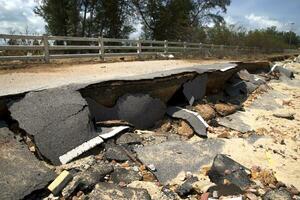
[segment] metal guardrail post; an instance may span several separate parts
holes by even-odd
[[[49,63],[50,61],[49,47],[48,40],[48,35],[44,34],[43,37],[44,51],[44,59],[46,63]]]
[[[167,54],[168,52],[168,41],[166,40],[164,40],[164,54]]]
[[[105,50],[104,46],[104,42],[102,37],[98,37],[98,41],[99,51],[100,58],[103,62],[104,60]]]

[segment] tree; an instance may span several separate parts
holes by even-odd
[[[210,22],[219,23],[224,21],[222,16],[219,14],[222,12],[226,12],[226,7],[230,4],[231,0],[130,0],[138,12],[144,26],[144,30],[146,38],[161,40],[165,39],[176,40],[191,40],[195,32],[199,31],[199,27],[202,27],[206,24]]]
[[[73,36],[95,36],[118,37],[128,37],[129,33],[133,31],[131,24],[129,24],[128,16],[129,3],[125,0],[42,0],[40,4],[34,10],[35,13],[44,18],[47,24],[46,27],[46,31],[50,34],[54,35]]]

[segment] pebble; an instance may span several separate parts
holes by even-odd
[[[156,169],[154,165],[153,164],[149,164],[147,167],[152,171],[154,171],[152,172],[156,171]]]

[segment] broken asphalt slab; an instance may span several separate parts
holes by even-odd
[[[59,157],[76,147],[84,143],[97,136],[97,134],[92,123],[89,110],[88,109],[86,101],[81,97],[80,93],[74,90],[73,88],[66,87],[64,88],[60,88],[45,90],[44,91],[27,93],[25,97],[16,102],[13,102],[9,108],[12,118],[18,121],[20,128],[24,130],[29,134],[33,136],[37,147],[41,154],[56,165],[60,164]]]
[[[208,139],[193,144],[183,141],[178,141],[166,142],[135,149],[137,153],[138,159],[142,161],[146,165],[154,164],[156,171],[152,173],[154,173],[158,179],[162,184],[166,184],[176,177],[181,172],[190,172],[195,173],[199,171],[201,167],[205,165],[210,164],[217,153],[220,152],[224,143],[222,140]]]
[[[45,188],[55,177],[55,173],[45,166],[42,162],[37,160],[35,156],[28,150],[27,146],[22,144],[15,139],[13,133],[8,130],[8,128],[0,128],[0,189],[1,199],[22,199],[26,196],[37,190]]]
[[[214,159],[212,166],[209,172],[208,173],[209,176],[211,181],[219,185],[220,185],[224,184],[224,180],[226,179],[240,188],[243,189],[247,188],[251,183],[251,182],[245,170],[247,170],[245,167],[223,154],[218,154]]]
[[[205,121],[198,113],[185,109],[176,106],[172,106],[167,108],[167,114],[173,118],[182,119],[188,122],[196,133],[200,136],[207,136],[207,131],[206,131],[209,126],[208,125]]]
[[[185,96],[190,105],[193,105],[194,101],[201,100],[204,96],[206,92],[206,90],[208,78],[207,74],[203,74],[198,76],[194,79],[187,82],[183,84],[183,93]]]
[[[227,116],[225,117],[218,118],[218,124],[222,125],[223,126],[227,127],[231,129],[239,131],[243,133],[245,133],[253,130],[251,126],[245,123],[242,119],[244,117],[246,117],[245,113],[239,111],[235,113]]]

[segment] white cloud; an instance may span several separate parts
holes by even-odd
[[[28,31],[32,34],[41,34],[45,32],[44,28],[45,24],[44,20],[40,17],[34,14],[33,9],[37,4],[36,5],[36,0],[0,0],[0,33],[7,33],[14,32],[17,34],[24,33],[27,27]]]
[[[253,14],[247,15],[244,17],[248,20],[249,24],[256,28],[265,28],[273,26],[276,26],[279,30],[283,29],[284,25],[280,22],[278,20],[270,19],[269,17],[265,16],[259,16],[252,13]]]

